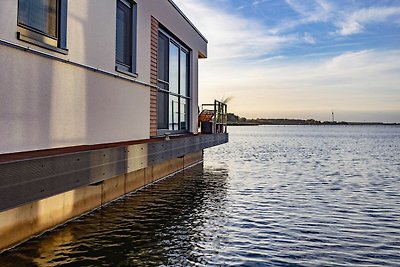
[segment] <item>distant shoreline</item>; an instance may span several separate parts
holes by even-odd
[[[339,122],[335,123],[329,122],[316,123],[312,124],[308,123],[259,123],[247,123],[243,122],[239,123],[232,122],[228,122],[228,126],[269,126],[267,125],[276,126],[311,126],[309,125],[316,126],[336,125],[347,126],[345,125],[354,126],[400,126],[400,123],[392,123],[370,122]]]
[[[227,120],[228,126],[248,126],[271,125],[347,125],[370,126],[376,126],[380,125],[385,126],[400,126],[400,123],[395,123],[373,122],[357,122],[335,121],[321,121],[313,119],[265,119],[266,118],[249,119],[235,115],[234,113],[227,113]]]

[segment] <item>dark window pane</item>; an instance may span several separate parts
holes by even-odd
[[[168,83],[163,82],[159,81],[158,83],[158,87],[161,89],[168,91],[169,90],[168,87],[169,89]]]
[[[158,75],[158,79],[169,82],[169,68],[168,70],[169,60],[168,58],[169,52],[168,53],[169,48],[169,38],[160,32],[159,31],[158,44],[158,56],[157,61]]]
[[[54,38],[57,38],[57,20],[58,22],[57,0],[19,0],[18,23],[38,31]]]
[[[116,33],[117,37],[116,46],[116,59],[118,63],[128,66],[131,66],[132,62],[132,7],[127,5],[121,1],[117,1],[117,12]]]
[[[58,14],[59,18],[58,23],[58,42],[59,40],[58,46],[63,49],[67,49],[67,28],[68,8],[68,0],[59,0],[58,5]]]
[[[180,130],[188,130],[188,100],[183,98],[180,98]]]
[[[157,117],[158,129],[168,129],[168,101],[169,95],[168,93],[160,92],[159,90],[158,94],[157,103]]]

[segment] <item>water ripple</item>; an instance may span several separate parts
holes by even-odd
[[[400,127],[370,127],[336,126],[303,127],[292,126],[288,127],[232,127],[229,144],[206,150],[204,167],[200,165],[150,187],[139,193],[120,200],[104,208],[30,241],[0,256],[0,266],[400,266]]]

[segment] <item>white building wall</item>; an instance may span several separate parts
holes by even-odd
[[[0,154],[62,147],[116,142],[149,138],[150,126],[150,87],[117,78],[6,46],[0,44]],[[64,55],[16,39],[17,25],[17,0],[0,0],[0,39],[26,46],[67,60],[124,76],[115,71],[115,23],[116,5],[114,0],[70,0],[68,8],[68,54]],[[152,15],[181,40],[192,49],[192,122],[197,121],[197,53],[207,54],[207,43],[167,0],[137,0],[138,8],[137,64],[138,81],[150,84],[150,28]],[[197,124],[193,122],[192,131],[197,133]]]

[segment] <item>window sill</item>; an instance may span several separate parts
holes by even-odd
[[[115,68],[116,71],[131,77],[136,78],[138,77],[138,74],[137,73],[133,73],[128,71],[117,65]]]
[[[17,38],[18,40],[26,42],[43,48],[66,55],[68,54],[68,50],[66,49],[62,49],[48,44],[37,40],[22,34],[21,32],[17,32]]]

